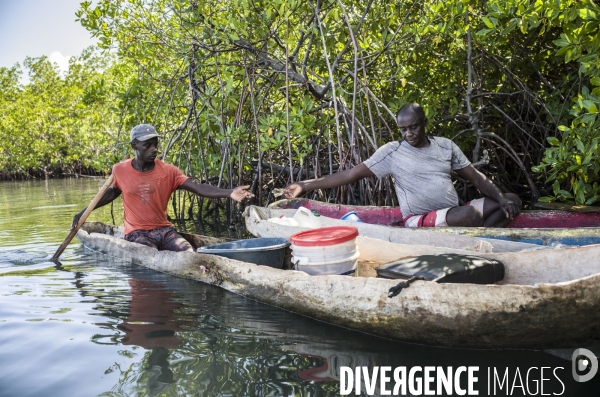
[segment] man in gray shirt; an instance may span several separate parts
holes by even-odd
[[[285,197],[292,198],[312,190],[331,188],[354,182],[365,177],[375,176],[379,178],[392,175],[405,225],[409,227],[462,226],[505,227],[520,211],[521,201],[515,194],[509,193],[504,194],[484,175],[476,170],[459,148],[451,140],[440,137],[426,137],[425,129],[428,121],[422,108],[417,104],[406,104],[397,113],[397,121],[403,140],[388,143],[377,150],[369,159],[353,168],[317,179],[299,182],[289,185],[285,191]],[[459,206],[458,196],[451,181],[451,171],[471,182],[486,197],[469,202],[463,206]]]

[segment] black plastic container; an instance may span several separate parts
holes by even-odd
[[[281,269],[284,261],[286,249],[290,244],[288,240],[284,238],[255,238],[253,239],[246,239],[212,245],[198,248],[197,252],[201,253],[218,255],[237,260],[271,267]]]
[[[424,276],[427,280],[441,283],[461,283],[484,284],[492,284],[502,280],[505,274],[504,264],[496,260],[471,255],[451,254],[437,254],[435,255],[423,255],[407,258],[389,263],[376,268],[377,273],[377,277],[395,279],[408,279],[414,276]]]

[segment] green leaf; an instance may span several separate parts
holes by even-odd
[[[560,142],[557,138],[553,137],[548,137],[547,140],[552,146],[560,146]]]
[[[555,197],[545,196],[543,197],[541,197],[537,200],[540,202],[545,202],[547,203],[556,201],[556,199]]]
[[[585,20],[595,20],[596,18],[596,14],[593,10],[589,9],[578,9],[579,17]]]
[[[539,173],[544,171],[546,167],[546,165],[540,165],[536,166],[532,166],[531,169],[534,173]]]
[[[506,27],[501,31],[501,35],[505,35],[509,33],[516,28],[520,21],[520,19],[514,18],[513,18]]]
[[[552,186],[553,190],[553,192],[556,196],[557,195],[560,189],[560,185],[558,181],[555,181]]]
[[[561,190],[558,191],[558,196],[561,196],[565,198],[572,198],[573,196],[572,194],[567,191],[561,189]]]
[[[554,40],[553,39],[553,43],[559,47],[564,47],[570,45],[570,43],[567,39],[567,37],[563,34],[560,39]]]
[[[586,124],[590,124],[590,125],[594,123],[596,119],[596,115],[594,114],[585,114],[578,119],[581,123]]]
[[[556,53],[557,56],[562,56],[566,54],[569,54],[572,50],[572,46],[570,45],[566,46],[565,46],[559,49]],[[567,60],[566,62],[568,62]]]
[[[586,55],[579,58],[578,61],[581,63],[592,63],[598,58],[597,54],[588,54],[590,55]]]
[[[588,100],[584,100],[582,102],[582,106],[586,109],[588,109],[595,104],[592,101]]]
[[[579,204],[584,204],[586,200],[585,199],[585,195],[583,190],[582,189],[578,191],[576,195],[576,202]]]
[[[483,21],[485,24],[489,29],[493,29],[495,27],[491,20],[487,17],[482,17]]]
[[[476,35],[480,37],[484,37],[495,31],[494,29],[482,29],[477,32],[476,31]]]

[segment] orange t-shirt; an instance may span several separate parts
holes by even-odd
[[[167,207],[171,194],[189,178],[180,170],[176,167],[156,159],[154,168],[148,172],[140,172],[135,170],[132,165],[132,159],[113,165],[113,186],[122,191],[122,195],[124,211],[124,233],[128,234],[136,230],[149,230],[173,225],[167,219]]]

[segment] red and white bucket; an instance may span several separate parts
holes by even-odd
[[[335,226],[316,229],[295,233],[290,238],[292,253],[292,262],[295,266],[296,270],[300,270],[312,275],[327,275],[338,274],[347,275],[355,272],[359,255],[356,244],[356,238],[358,235],[358,228],[351,226]]]

